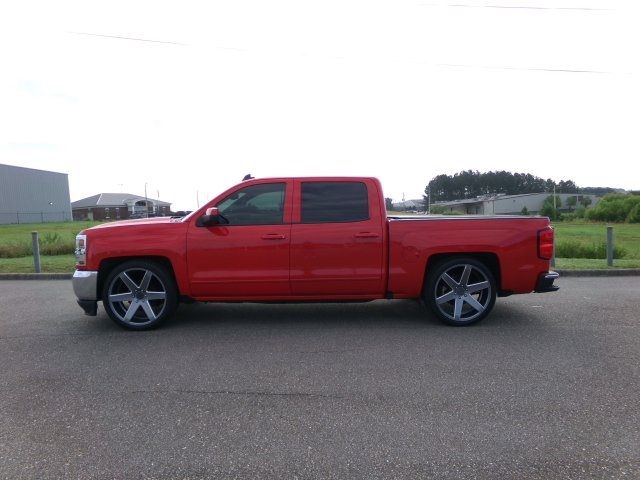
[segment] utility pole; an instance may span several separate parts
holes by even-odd
[[[147,189],[147,182],[145,182],[145,217],[148,218],[148,206]]]
[[[199,197],[199,192],[197,189],[196,193],[197,201],[197,208],[201,207],[200,206]]]

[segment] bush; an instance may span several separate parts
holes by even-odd
[[[53,256],[58,255],[73,254],[75,250],[75,234],[70,239],[66,240],[57,232],[48,232],[40,237],[40,251],[42,255]]]
[[[73,239],[64,240],[60,234],[48,232],[40,237],[40,253],[44,256],[49,256],[73,254],[75,250],[75,235]],[[33,255],[32,245],[30,241],[17,242],[4,244],[0,244],[0,258],[19,258]]]
[[[583,206],[577,207],[574,213],[576,218],[581,219],[585,218],[586,210],[587,209]]]
[[[606,253],[607,249],[606,242],[587,244],[572,240],[566,240],[556,243],[555,256],[559,258],[577,258],[600,259],[607,259]],[[623,258],[627,255],[627,250],[621,247],[614,246],[614,258],[618,259]]]
[[[640,223],[640,204],[637,204],[632,208],[627,217],[626,221],[629,223]]]
[[[58,255],[73,254],[75,251],[75,241],[60,241],[55,243],[49,243],[41,242],[40,251],[42,255],[46,255],[51,256]]]
[[[608,194],[600,201],[597,206],[589,210],[585,215],[588,220],[600,221],[621,222],[638,223],[640,220],[637,208],[640,204],[640,196],[624,194]]]
[[[32,248],[30,243],[26,242],[21,242],[19,243],[12,243],[8,244],[0,245],[0,258],[17,258],[24,257],[32,255]]]
[[[56,232],[46,232],[40,239],[41,244],[51,244],[58,243],[62,241],[62,237]]]

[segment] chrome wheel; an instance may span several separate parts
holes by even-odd
[[[120,323],[136,328],[144,327],[155,323],[161,318],[167,306],[167,286],[160,276],[149,269],[141,268],[129,268],[118,272],[110,281],[106,295],[110,310]]]
[[[429,276],[428,282],[425,290],[425,300],[437,316],[447,323],[455,325],[469,325],[485,317],[494,306],[496,295],[495,281],[491,272],[483,263],[471,258],[460,258],[448,261],[437,266]]]

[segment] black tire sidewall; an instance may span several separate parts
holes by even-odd
[[[427,277],[423,293],[423,299],[431,311],[443,322],[449,325],[456,326],[467,326],[475,324],[485,318],[493,309],[497,295],[495,278],[490,269],[482,262],[474,258],[470,257],[459,256],[450,258],[439,262],[432,266],[427,273]],[[483,312],[475,318],[471,320],[454,321],[442,313],[436,304],[434,292],[438,278],[446,271],[454,266],[468,264],[481,271],[486,277],[490,284],[491,290],[489,302]]]
[[[109,274],[105,280],[102,291],[102,299],[104,308],[111,320],[122,327],[131,330],[148,330],[156,328],[175,312],[178,302],[177,288],[173,277],[164,266],[156,262],[145,260],[130,260],[116,266]],[[148,270],[158,277],[165,287],[166,295],[165,306],[161,315],[154,321],[150,323],[138,326],[121,321],[113,310],[109,302],[108,297],[110,287],[115,278],[125,271],[131,269],[143,269]]]

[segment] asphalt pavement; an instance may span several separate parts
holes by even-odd
[[[525,479],[640,478],[640,277],[560,279],[558,293],[515,296],[498,300],[494,312],[476,327],[458,328],[441,325],[416,301],[386,301],[358,304],[259,305],[255,304],[182,305],[175,318],[161,329],[149,332],[125,332],[111,322],[100,307],[98,317],[86,317],[76,304],[69,281],[0,281],[0,479],[85,478],[280,478],[424,478]]]

